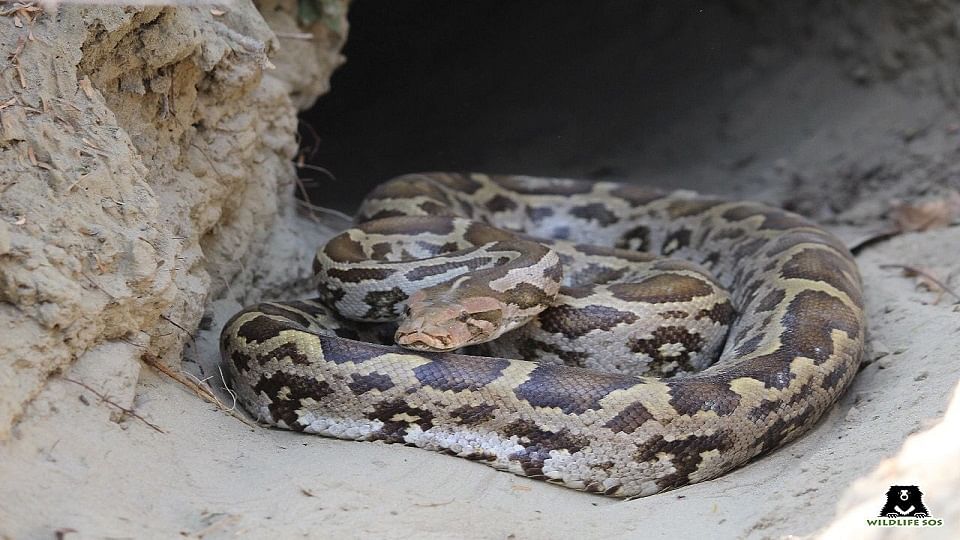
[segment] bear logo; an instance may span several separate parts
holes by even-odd
[[[929,512],[922,501],[922,493],[918,486],[904,486],[896,485],[890,487],[887,493],[887,500],[880,513],[880,517],[897,518],[904,518],[908,517],[921,518],[929,517]]]

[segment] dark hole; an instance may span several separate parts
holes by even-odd
[[[335,179],[314,168],[300,171],[312,202],[350,211],[374,185],[398,174],[426,170],[476,171],[611,179],[640,172],[655,178],[660,171],[690,167],[708,158],[693,136],[677,144],[665,135],[670,126],[693,111],[702,116],[701,129],[714,138],[722,136],[725,117],[714,104],[729,101],[732,90],[718,82],[724,71],[746,64],[750,45],[779,30],[747,2],[647,1],[628,0],[585,2],[525,1],[357,0],[350,5],[350,36],[343,52],[348,61],[332,76],[331,91],[301,116],[302,151],[308,164],[328,170]]]

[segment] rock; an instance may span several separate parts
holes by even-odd
[[[316,39],[285,49],[253,3],[240,1],[221,17],[190,7],[117,7],[61,6],[56,13],[41,12],[30,26],[0,31],[0,50],[12,51],[22,44],[17,60],[25,85],[15,77],[0,79],[0,94],[15,101],[0,112],[0,169],[17,179],[0,190],[0,203],[5,215],[20,216],[20,225],[0,222],[0,329],[0,442],[50,376],[90,350],[108,342],[150,336],[141,350],[178,366],[184,343],[192,339],[208,300],[217,297],[231,281],[242,292],[252,277],[245,262],[257,256],[281,207],[292,205],[293,168],[290,161],[296,150],[296,107],[288,95],[294,87],[303,92],[300,105],[313,101],[337,64],[344,35],[329,29],[329,20],[314,23]],[[298,5],[293,0],[271,3],[269,13],[273,20],[294,21]]]

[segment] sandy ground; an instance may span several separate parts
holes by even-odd
[[[863,248],[856,255],[865,283],[871,349],[851,389],[808,435],[720,479],[635,501],[609,500],[502,473],[475,463],[407,447],[336,441],[249,426],[137,361],[136,345],[108,345],[83,356],[32,403],[28,421],[17,426],[0,462],[2,484],[19,486],[15,493],[0,486],[0,535],[10,538],[49,538],[58,530],[67,538],[226,538],[231,537],[532,538],[585,537],[646,538],[771,538],[812,535],[829,524],[847,487],[898,450],[908,436],[933,426],[945,410],[960,373],[955,351],[960,340],[960,316],[952,298],[922,289],[887,263],[925,267],[960,289],[955,275],[960,265],[960,235],[956,226],[894,236]],[[956,185],[960,118],[933,88],[910,79],[862,86],[818,58],[801,58],[760,74],[749,70],[728,75],[728,84],[740,84],[736,99],[700,102],[661,131],[656,145],[614,145],[601,157],[566,158],[571,176],[605,165],[626,176],[665,186],[691,188],[785,204],[822,220],[845,239],[859,239],[885,227],[892,199],[938,198]],[[276,233],[270,264],[308,265],[308,254],[330,231],[293,215]],[[209,329],[200,332],[185,354],[185,368],[217,384],[217,333],[238,303],[229,299],[213,302]],[[103,370],[138,379],[132,418],[71,381]],[[550,146],[544,138],[532,137],[523,149],[549,162]],[[725,118],[723,134],[696,128],[720,113]],[[267,290],[268,297],[300,297],[307,291]],[[664,148],[683,146],[682,157],[663,160]],[[512,157],[489,165],[500,170],[515,163]],[[123,402],[109,387],[95,390]]]
[[[811,433],[774,453],[717,480],[634,501],[614,501],[508,475],[474,463],[406,447],[336,441],[247,426],[149,370],[143,370],[137,390],[136,412],[166,432],[160,434],[135,418],[112,423],[109,409],[73,384],[54,382],[46,393],[59,397],[40,421],[20,426],[21,436],[43,441],[39,454],[19,455],[14,442],[12,460],[41,460],[37,469],[0,467],[3,479],[32,488],[18,494],[19,518],[0,512],[11,538],[48,537],[52,529],[73,528],[83,537],[169,537],[179,534],[207,538],[280,535],[287,537],[362,536],[408,538],[464,536],[477,538],[636,537],[727,537],[760,538],[810,534],[829,522],[843,490],[882,459],[893,454],[908,435],[929,426],[944,410],[960,369],[954,358],[959,328],[955,309],[947,303],[932,305],[932,294],[916,291],[912,282],[878,266],[891,260],[940,265],[943,253],[960,254],[960,240],[953,229],[900,237],[865,252],[858,258],[865,278],[873,346],[888,352],[863,369],[844,398]],[[215,341],[210,333],[197,340],[196,357],[216,358]],[[62,414],[74,418],[75,431],[54,433],[45,428]],[[101,358],[85,358],[74,370],[124,351],[103,351]],[[30,520],[51,506],[60,510],[45,520]],[[215,326],[234,307],[223,302]],[[83,393],[91,406],[72,407]]]

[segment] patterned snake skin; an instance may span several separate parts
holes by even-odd
[[[362,204],[355,227],[331,239],[313,262],[320,281],[320,299],[255,305],[235,315],[221,333],[221,355],[242,405],[259,419],[280,427],[342,439],[399,442],[485,462],[496,468],[574,488],[619,497],[644,496],[718,476],[793,439],[811,427],[845,390],[857,371],[864,344],[865,323],[859,274],[850,253],[837,239],[800,216],[755,203],[731,202],[683,192],[665,193],[630,185],[521,177],[430,173],[404,176],[379,186]],[[469,356],[449,352],[465,346],[496,356]]]

